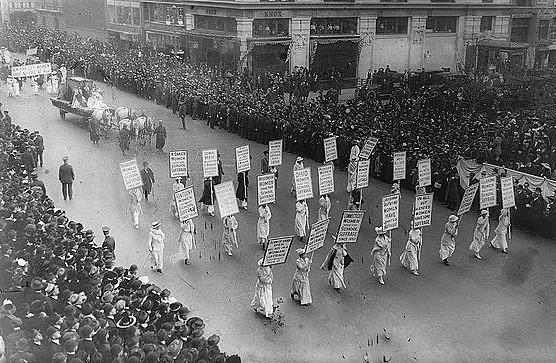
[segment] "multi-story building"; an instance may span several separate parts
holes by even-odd
[[[79,33],[85,36],[90,36],[96,38],[103,39],[107,37],[106,28],[105,6],[106,0],[37,0],[38,23],[49,27]]]
[[[143,40],[142,31],[141,8],[141,2],[138,0],[129,0],[125,1],[119,0],[106,0],[106,27],[108,34],[108,36],[118,41],[137,42]]]
[[[0,0],[0,21],[3,23],[31,23],[36,20],[35,8],[37,0]]]

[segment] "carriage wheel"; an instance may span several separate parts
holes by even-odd
[[[65,120],[66,112],[62,110],[58,111],[60,112],[60,116],[62,120]]]

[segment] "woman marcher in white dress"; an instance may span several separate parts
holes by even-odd
[[[132,218],[134,225],[134,226],[137,230],[139,227],[139,216],[143,213],[142,208],[140,201],[142,200],[142,193],[139,188],[129,189],[130,201],[130,213],[132,214]]]
[[[52,76],[50,75],[49,77],[48,75],[45,84],[46,82],[46,89],[47,93],[52,94]]]
[[[441,238],[439,254],[441,259],[445,265],[449,266],[448,258],[452,256],[455,250],[456,245],[455,238],[458,233],[458,226],[457,222],[459,218],[455,215],[450,215],[448,221],[445,226],[445,230]]]
[[[482,259],[479,253],[489,237],[490,232],[489,213],[487,209],[483,209],[480,216],[478,217],[476,226],[473,235],[473,239],[470,245],[469,249],[475,252],[474,256],[478,259]]]
[[[373,275],[378,277],[379,284],[385,285],[384,278],[387,273],[387,267],[389,260],[391,252],[391,239],[387,236],[386,231],[384,231],[382,227],[376,227],[375,230],[377,234],[371,254],[372,258],[371,271]]]
[[[273,273],[270,266],[262,266],[263,262],[262,257],[258,262],[257,279],[254,296],[251,303],[251,306],[256,312],[261,314],[267,318],[272,318],[274,310],[272,292]]]
[[[306,232],[308,217],[309,212],[307,204],[305,200],[296,201],[295,231],[295,234],[303,243]]]
[[[491,247],[501,250],[501,252],[508,254],[507,248],[508,248],[507,238],[510,226],[509,209],[505,208],[501,210],[501,213],[498,220],[498,225],[494,231],[496,235],[490,243]]]
[[[272,216],[271,211],[268,205],[264,203],[264,205],[259,206],[258,213],[259,211],[259,217],[257,223],[257,237],[259,245],[263,247],[263,249],[266,248],[266,245],[269,234],[270,227],[269,222]]]
[[[172,186],[172,190],[174,194],[175,193],[185,189],[185,187],[181,182],[180,178],[176,178]],[[171,213],[175,216],[173,217],[179,218],[176,202],[174,197],[172,194],[172,198],[170,207]]]
[[[329,283],[337,292],[341,292],[341,288],[346,288],[344,280],[344,260],[348,253],[344,243],[335,243],[327,255],[321,267],[322,268],[330,271],[328,278]]]
[[[238,221],[232,214],[231,216],[227,216],[222,219],[224,228],[222,236],[222,244],[225,250],[229,256],[232,256],[232,251],[235,246],[236,250],[238,247],[236,231],[238,227]]]
[[[20,88],[19,79],[13,79],[16,81],[12,83],[13,91],[14,96],[20,96]]]
[[[58,94],[59,82],[58,78],[54,73],[51,78],[52,88],[52,94],[56,95]]]
[[[13,97],[14,95],[14,86],[13,84],[17,82],[14,78],[10,77],[8,77],[6,82],[8,89],[8,95],[9,97]]]
[[[38,95],[39,91],[39,87],[37,82],[37,78],[36,77],[32,77],[34,78],[31,78],[31,84],[33,91],[33,95]]]
[[[190,255],[190,251],[196,249],[195,232],[195,226],[191,218],[181,223],[181,231],[179,237],[179,244],[178,248],[180,255],[184,258],[184,262],[187,266],[189,263]]]
[[[420,252],[422,244],[422,231],[418,228],[414,228],[413,220],[411,223],[411,228],[408,235],[408,240],[405,249],[400,256],[400,261],[403,266],[417,276],[419,275],[418,270],[419,266]]]
[[[303,158],[300,156],[299,155],[296,159],[296,161],[293,167],[292,180],[292,187],[290,193],[293,194],[296,192],[295,185],[295,176],[294,178],[295,172],[296,170],[300,170],[304,169]]]
[[[312,303],[312,299],[310,290],[309,277],[309,272],[312,264],[312,260],[305,252],[305,248],[301,248],[296,250],[299,256],[296,261],[296,269],[294,273],[293,278],[291,292],[291,297],[294,301],[298,301],[302,306],[306,306]]]
[[[319,198],[319,200],[318,221],[324,220],[330,217],[329,216],[329,215],[331,207],[331,202],[327,193]]]
[[[158,220],[152,223],[152,226],[149,232],[149,238],[148,243],[149,251],[152,257],[152,264],[151,269],[155,270],[160,273],[162,272],[164,257],[163,259],[164,243],[165,235],[161,229],[161,224]]]

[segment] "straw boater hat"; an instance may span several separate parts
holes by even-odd
[[[450,223],[451,222],[456,222],[459,218],[455,215],[450,215],[448,219]]]
[[[152,223],[152,228],[155,228],[156,229],[160,227],[161,223],[158,221],[156,221]]]
[[[487,209],[483,209],[482,211],[481,209],[481,215],[488,215],[489,213]]]
[[[300,162],[303,161],[303,157],[299,156],[296,158],[296,162]]]
[[[379,227],[375,227],[375,232],[379,235],[385,234],[386,232],[380,225]]]

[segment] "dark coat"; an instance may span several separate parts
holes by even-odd
[[[60,166],[59,171],[59,179],[61,183],[72,183],[74,180],[74,172],[73,168],[70,164],[66,163],[65,163]]]
[[[151,193],[152,189],[152,185],[153,185],[155,181],[153,171],[148,167],[147,167],[140,170],[140,174],[142,179],[143,184],[143,188],[147,193]]]

